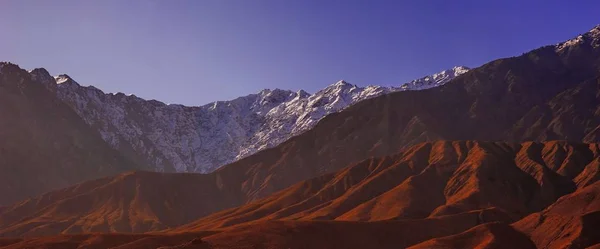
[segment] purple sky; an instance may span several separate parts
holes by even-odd
[[[517,55],[540,46],[557,43],[587,31],[600,22],[600,0],[559,1],[545,0],[428,1],[424,0],[357,1],[351,0],[252,0],[136,1],[109,0],[95,1],[60,1],[2,0],[0,4],[0,61],[11,61],[27,69],[43,66],[53,74],[67,73],[83,85],[94,85],[107,92],[132,93],[144,98],[190,105],[199,105],[257,92],[264,88],[301,89],[313,92],[341,79],[360,85],[395,85],[457,65],[475,67],[493,59]]]

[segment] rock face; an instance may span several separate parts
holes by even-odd
[[[96,131],[90,128],[70,107],[66,105],[49,90],[55,84],[53,79],[45,70],[39,69],[29,73],[10,63],[0,62],[0,206],[5,205],[52,190],[61,188],[87,180],[119,173],[128,170],[136,169],[136,165],[128,161],[104,142]],[[48,89],[40,84],[47,85]]]
[[[385,87],[377,86],[359,87],[341,80],[314,94],[309,94],[303,90],[295,92],[277,89],[267,89],[260,92],[228,101],[219,101],[204,106],[192,107],[177,105],[169,105],[153,100],[148,101],[132,95],[119,94],[106,94],[93,86],[83,87],[66,75],[55,76],[55,84],[44,84],[56,92],[57,96],[70,106],[113,147],[141,165],[147,165],[149,170],[159,171],[194,172],[210,172],[221,166],[278,144],[315,126],[318,121],[329,114],[339,111],[359,101],[396,91],[421,90],[439,86],[468,71],[466,67],[456,67],[451,69],[404,84],[399,87]]]

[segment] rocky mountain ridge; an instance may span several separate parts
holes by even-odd
[[[296,92],[278,89],[266,89],[260,92],[228,101],[218,101],[202,106],[186,106],[174,104],[165,104],[155,100],[145,100],[134,95],[105,93],[94,86],[82,86],[65,74],[52,77],[43,69],[32,70],[31,74],[71,107],[113,147],[140,165],[147,165],[149,170],[165,172],[195,172],[206,173],[226,164],[279,144],[294,136],[312,128],[321,119],[329,114],[339,111],[359,101],[396,91],[421,90],[439,86],[468,71],[467,67],[456,67],[403,84],[397,87],[370,86],[360,87],[341,80],[313,94],[301,90]]]

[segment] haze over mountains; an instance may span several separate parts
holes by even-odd
[[[120,131],[112,123],[125,127],[123,119],[136,125],[174,119],[171,125],[187,130],[195,127],[193,112],[220,110],[213,119],[226,121],[240,117],[241,106],[262,107],[280,115],[293,102],[312,107],[329,105],[333,113],[319,112],[309,129],[284,141],[205,174],[149,172],[129,172],[80,183],[17,203],[0,208],[0,236],[16,238],[0,240],[0,244],[10,248],[376,248],[586,248],[600,245],[600,146],[600,98],[600,25],[586,33],[560,44],[539,48],[519,56],[496,60],[466,72],[439,86],[418,91],[370,90],[339,82],[318,93],[336,98],[313,98],[304,94],[276,90],[249,97],[202,107],[186,107],[142,100],[132,96],[105,94],[91,87],[82,88],[65,76],[52,78],[44,71],[26,72],[11,64],[2,64],[2,101],[17,99],[30,105],[12,105],[10,116],[18,117],[4,126],[15,132],[29,132],[42,142],[5,135],[5,147],[18,140],[23,145],[17,151],[27,151],[27,146],[39,146],[42,151],[54,151],[52,140],[62,141],[59,145],[86,157],[79,159],[82,181],[109,164],[112,172],[124,171],[128,167],[153,169],[157,162],[141,153],[152,155],[159,149],[144,150],[138,145],[123,142],[122,134],[144,134],[130,141],[142,144],[164,135],[143,128]],[[37,161],[24,161],[25,155],[0,165],[15,182],[37,182],[46,172],[35,172],[44,160],[59,160],[41,152]],[[79,175],[60,163],[52,164],[55,174]],[[37,133],[62,120],[70,125],[59,123],[49,139]],[[57,113],[48,102],[38,103],[30,98],[38,95],[57,106]],[[86,134],[87,141],[70,135],[72,129]],[[19,165],[35,171],[26,174],[13,171]],[[44,112],[42,123],[26,113]],[[5,190],[14,196],[26,196],[35,191],[17,193]],[[171,119],[162,109],[177,110]],[[40,191],[64,183],[54,183],[35,190]],[[283,125],[274,127],[293,133],[293,129]],[[103,119],[104,115],[121,118],[114,121]],[[290,120],[306,120],[294,114]],[[370,97],[359,102],[361,93]],[[165,136],[175,140],[182,136]]]

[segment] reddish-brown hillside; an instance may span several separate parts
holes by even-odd
[[[507,248],[530,249],[538,248],[525,235],[518,232],[508,224],[496,223],[486,223],[459,234],[431,240],[409,247],[409,249],[461,249],[466,248],[489,249],[503,249]]]
[[[442,141],[416,145],[398,154],[381,158],[372,158],[352,165],[335,173],[303,181],[263,199],[238,207],[210,214],[216,211],[234,206],[245,196],[223,184],[216,174],[171,174],[147,172],[136,172],[92,181],[54,192],[5,208],[0,215],[0,235],[11,237],[49,235],[63,233],[100,232],[138,232],[157,231],[173,228],[172,232],[187,232],[219,229],[247,223],[257,223],[273,220],[300,220],[375,221],[417,219],[444,217],[464,217],[455,223],[466,222],[463,230],[482,223],[494,221],[510,222],[543,209],[560,197],[588,184],[580,179],[595,179],[597,171],[600,149],[598,144],[579,144],[556,141],[543,143],[530,142],[521,144],[467,141]]]
[[[101,234],[67,235],[26,239],[22,241],[13,241],[7,248],[50,248],[73,249],[82,247],[89,248],[155,248],[197,248],[228,249],[232,248],[241,249],[273,249],[280,248],[307,249],[311,248],[318,249],[343,248],[348,249],[383,249],[404,248],[433,238],[451,235],[464,231],[476,225],[476,219],[467,215],[454,215],[452,216],[416,220],[394,221],[364,222],[314,221],[268,221],[239,226],[216,232],[176,233],[126,235],[116,234]]]
[[[39,194],[71,185],[84,181],[135,169],[135,167],[107,145],[97,132],[88,127],[78,115],[58,99],[41,83],[54,81],[45,70],[37,69],[30,73],[12,64],[0,62],[0,205],[10,204]]]
[[[572,194],[562,197],[555,203],[543,211],[530,215],[514,224],[515,229],[523,233],[529,235],[538,248],[585,248],[600,243],[600,181],[595,183]]]
[[[484,210],[480,216],[482,222],[497,220],[515,220],[533,212],[541,210],[563,195],[587,184],[578,180],[597,177],[597,170],[600,151],[598,144],[576,144],[556,141],[543,143],[530,142],[521,144],[465,141],[450,142],[442,141],[416,145],[399,154],[382,158],[370,159],[350,166],[338,172],[302,182],[265,198],[240,207],[219,212],[179,228],[183,231],[221,228],[250,221],[281,219],[359,221],[374,221],[396,219],[417,219]]]
[[[600,182],[596,182],[571,194],[564,196],[543,211],[532,214],[512,224],[513,225],[488,223],[459,234],[442,238],[433,239],[409,248],[445,248],[449,249],[456,248],[537,248],[557,249],[568,248],[576,249],[583,248],[597,248],[600,241],[600,198]]]
[[[0,240],[1,245],[8,249],[29,248],[58,248],[62,249],[79,248],[118,248],[207,249],[272,249],[279,248],[302,249],[315,248],[319,249],[342,248],[352,249],[421,248],[457,249],[462,248],[486,248],[490,249],[511,248],[570,248],[575,249],[596,248],[600,238],[599,225],[596,215],[600,210],[600,182],[596,182],[571,194],[562,197],[556,203],[513,224],[498,222],[480,223],[476,216],[461,214],[410,220],[363,222],[331,221],[264,221],[245,224],[213,232],[207,232],[144,234],[96,234],[70,235],[25,239],[10,239]]]
[[[442,141],[416,145],[396,155],[370,159],[352,165],[338,172],[299,183],[266,198],[210,215],[178,228],[146,235],[90,234],[18,239],[0,241],[9,248],[107,248],[113,246],[117,248],[383,248],[544,248],[585,248],[598,243],[600,181],[580,181],[596,178],[600,149],[598,144],[581,144],[556,141],[543,143],[530,142],[521,144],[467,141]],[[105,178],[48,194],[19,206],[0,216],[1,223],[13,223],[1,229],[5,236],[29,236],[56,233],[78,233],[84,231],[135,231],[156,230],[172,226],[192,217],[183,215],[216,208],[208,200],[227,201],[232,193],[216,188],[218,180],[212,175],[141,173],[125,174],[115,178]]]
[[[44,237],[21,240],[10,239],[0,240],[0,248],[5,249],[30,248],[57,249],[74,249],[78,248],[95,249],[140,249],[155,248],[167,246],[176,246],[200,238],[213,234],[213,232],[204,232],[202,233],[185,233],[169,235],[163,234],[120,234],[116,233],[108,234],[91,234],[69,235],[63,235],[51,237]],[[208,247],[195,247],[199,249],[210,248]]]
[[[214,175],[161,173],[148,172],[129,172],[117,176],[90,181],[64,189],[48,193],[36,198],[28,200],[6,208],[0,215],[0,234],[4,236],[32,236],[51,235],[63,233],[104,232],[139,232],[156,231],[174,227],[206,215],[213,211],[231,206],[239,200],[234,194],[227,192],[226,188],[220,188]]]

